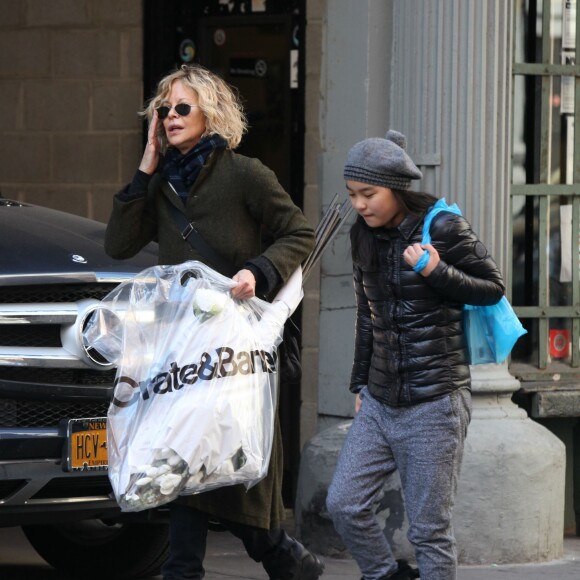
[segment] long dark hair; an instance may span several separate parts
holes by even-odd
[[[375,237],[372,229],[368,227],[362,218],[358,217],[352,226],[350,231],[351,249],[353,262],[365,269],[374,270],[377,266],[377,254],[375,244]],[[420,216],[424,215],[437,201],[436,197],[429,193],[404,190],[392,189],[393,194],[404,210],[405,214]]]

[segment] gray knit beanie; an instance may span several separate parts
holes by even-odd
[[[405,190],[410,187],[412,179],[421,179],[423,175],[405,151],[407,143],[404,135],[394,130],[389,130],[386,134],[384,139],[380,138],[369,138],[355,144],[348,153],[344,171],[344,179],[401,190]]]

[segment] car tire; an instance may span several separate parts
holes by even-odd
[[[45,525],[32,525],[22,526],[23,531],[35,551],[52,566],[61,572],[73,578],[127,580],[154,576],[158,574],[162,565],[169,553],[168,525],[145,523],[120,523],[115,521],[94,519],[73,522]]]

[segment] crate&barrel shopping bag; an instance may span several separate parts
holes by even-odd
[[[86,341],[118,366],[113,397],[108,414],[109,475],[117,501],[124,511],[137,511],[162,505],[178,497],[226,485],[243,484],[249,489],[266,475],[271,450],[277,391],[278,361],[277,347],[281,340],[283,325],[292,310],[280,299],[271,304],[258,299],[234,300],[229,293],[235,283],[199,262],[192,261],[175,266],[157,266],[143,271],[131,281],[122,284],[107,296],[85,332]]]

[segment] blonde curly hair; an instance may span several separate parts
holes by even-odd
[[[235,149],[239,144],[244,134],[247,130],[247,121],[237,91],[218,76],[200,65],[184,65],[165,77],[159,82],[156,94],[139,114],[145,116],[150,123],[155,110],[166,101],[173,85],[177,81],[194,91],[198,97],[198,104],[206,119],[206,130],[202,137],[214,134],[220,135],[226,142],[229,149]],[[167,139],[162,123],[158,124],[158,136],[163,152],[169,147]]]

